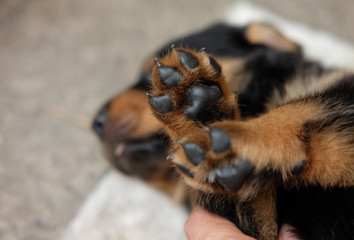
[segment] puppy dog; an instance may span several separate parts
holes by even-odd
[[[295,227],[294,234],[301,239],[352,239],[354,233],[354,74],[342,70],[323,67],[320,63],[304,59],[300,46],[288,39],[273,27],[262,23],[255,23],[244,27],[238,27],[218,24],[198,33],[172,41],[161,49],[145,63],[140,78],[135,85],[105,104],[94,119],[93,128],[102,140],[107,157],[114,167],[125,173],[135,175],[172,195],[180,190],[177,171],[189,188],[184,191],[190,201],[231,220],[245,233],[258,239],[277,239],[279,229],[285,222]]]

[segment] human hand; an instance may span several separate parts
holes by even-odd
[[[255,239],[244,234],[230,221],[217,215],[208,212],[199,207],[195,207],[192,212],[187,221],[185,225],[185,232],[188,240],[251,240],[255,240]],[[281,228],[279,233],[278,240],[295,240],[300,239],[292,232],[293,228],[290,225],[284,224]]]
[[[255,239],[244,234],[230,221],[217,215],[208,212],[199,207],[195,207],[192,212],[187,221],[185,225],[185,232],[188,240],[255,240]]]

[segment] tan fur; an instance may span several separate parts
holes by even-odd
[[[244,90],[248,83],[250,79],[250,74],[247,73],[244,69],[244,60],[240,58],[217,58],[217,60],[222,67],[222,71],[229,89],[233,92],[238,91],[236,92],[241,92]]]
[[[129,137],[144,137],[149,135],[153,133],[162,128],[161,124],[153,115],[151,110],[145,93],[141,91],[132,89],[127,91],[114,100],[110,104],[109,118],[115,121],[107,124],[119,124],[122,131],[129,132]]]
[[[341,136],[337,133],[329,132],[327,133],[315,134],[312,138],[309,144],[310,145],[309,156],[310,161],[306,172],[297,177],[305,179],[305,181],[311,184],[318,183],[325,188],[336,186],[345,187],[353,186],[354,182],[354,166],[353,162],[354,156],[354,149],[348,143],[349,142],[348,136]]]
[[[255,44],[263,44],[279,50],[286,51],[295,51],[299,50],[299,46],[293,42],[288,39],[276,29],[272,26],[268,24],[262,23],[253,23],[247,28],[246,33],[245,35],[249,42]]]

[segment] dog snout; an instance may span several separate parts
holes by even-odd
[[[108,111],[105,111],[98,113],[94,119],[92,124],[92,128],[97,135],[102,139],[103,139],[105,123],[106,123],[108,114]]]

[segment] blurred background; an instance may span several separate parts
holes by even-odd
[[[90,130],[91,119],[99,107],[110,97],[134,83],[144,59],[166,41],[201,28],[224,18],[225,12],[236,2],[232,0],[205,0],[201,1],[183,0],[177,1],[151,0],[0,0],[0,192],[0,240],[22,239],[35,240],[58,238],[75,215],[89,193],[107,171],[109,165],[103,160],[97,139]],[[354,44],[353,20],[354,0],[294,0],[290,1],[276,0],[253,0],[252,2],[269,10],[286,19],[305,24],[313,28],[325,30],[342,39]]]

